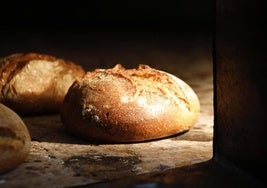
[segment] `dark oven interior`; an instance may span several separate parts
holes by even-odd
[[[240,98],[241,92],[249,94],[252,89],[259,97],[255,103],[247,103],[244,107],[247,111],[253,105],[258,105],[264,91],[258,89],[258,84],[262,84],[263,76],[255,76],[258,70],[262,75],[262,67],[266,67],[265,60],[258,57],[255,70],[250,68],[253,55],[247,56],[252,48],[243,40],[249,35],[249,44],[256,44],[261,33],[259,28],[255,29],[259,35],[253,35],[254,30],[240,34],[243,24],[235,25],[239,21],[259,18],[249,9],[249,4],[244,4],[243,8],[236,3],[217,1],[192,1],[181,0],[173,2],[143,1],[87,1],[79,2],[63,2],[48,1],[26,2],[20,1],[15,3],[11,1],[5,3],[0,13],[0,47],[0,58],[15,53],[37,52],[51,55],[76,62],[89,71],[99,68],[110,68],[119,63],[128,68],[134,68],[141,64],[146,64],[152,67],[172,73],[186,82],[193,88],[199,97],[201,108],[199,119],[191,130],[185,133],[168,138],[149,142],[126,144],[99,144],[91,143],[67,134],[64,130],[58,114],[30,117],[23,117],[32,137],[32,147],[31,152],[25,163],[9,173],[0,176],[0,186],[15,186],[48,185],[59,186],[98,185],[94,183],[132,177],[139,177],[139,179],[130,179],[113,184],[121,186],[126,184],[131,185],[137,182],[147,182],[139,185],[154,187],[161,185],[193,185],[200,183],[207,185],[214,185],[223,178],[229,178],[229,185],[245,184],[239,173],[235,179],[236,171],[232,172],[232,164],[243,167],[250,172],[254,173],[256,168],[261,167],[258,163],[253,168],[253,161],[259,158],[261,163],[266,153],[266,147],[260,144],[255,148],[248,144],[251,150],[255,149],[255,153],[244,157],[247,152],[242,142],[258,144],[257,136],[263,144],[262,126],[266,119],[259,112],[263,110],[260,105],[256,107],[252,118],[242,119],[246,114],[240,113],[243,104],[249,97],[245,95]],[[250,129],[248,124],[243,126],[244,121],[253,121],[259,119],[255,124],[253,135],[249,136]],[[200,178],[212,177],[211,183],[205,184]],[[238,80],[249,79],[246,83],[238,85]],[[252,82],[257,83],[247,92],[247,83],[250,88]],[[218,165],[222,161],[227,165]],[[258,8],[257,1],[253,7]],[[265,53],[259,53],[260,57]],[[237,100],[239,104],[232,101]]]

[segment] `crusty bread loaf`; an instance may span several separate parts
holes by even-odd
[[[20,115],[32,115],[56,112],[58,112],[61,104],[71,84],[79,77],[83,76],[85,72],[82,67],[75,64],[75,63],[56,58],[50,55],[34,53],[27,53],[25,54],[14,54],[0,60],[0,102],[1,102],[12,109]]]
[[[194,124],[198,117],[200,106],[198,98],[194,91],[185,82],[170,74],[162,71],[151,68],[146,65],[139,65],[138,69],[125,69],[119,64],[111,69],[97,69],[91,72],[87,72],[83,79],[77,80],[70,88],[63,102],[61,110],[61,118],[63,123],[68,131],[73,134],[88,139],[103,142],[136,142],[162,138],[174,135],[189,130]]]
[[[23,163],[26,158],[29,154],[30,150],[31,139],[27,128],[24,123],[18,115],[13,111],[7,107],[0,103],[0,174],[12,169],[16,167],[20,164]]]

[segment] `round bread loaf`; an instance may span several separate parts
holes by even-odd
[[[32,115],[49,113],[58,112],[61,104],[69,88],[76,78],[84,75],[84,70],[79,66],[72,62],[64,61],[63,59],[59,59],[49,55],[33,53],[27,53],[25,54],[14,54],[5,58],[0,61],[0,101],[20,115]]]
[[[111,69],[97,69],[91,72],[87,72],[83,78],[75,82],[70,88],[63,102],[61,110],[61,118],[63,123],[68,131],[73,134],[88,139],[103,142],[136,142],[162,138],[170,136],[187,131],[193,126],[198,117],[200,106],[198,98],[192,88],[183,81],[176,77],[168,73],[151,68],[146,65],[139,65],[138,69],[125,69],[119,64]]]
[[[13,111],[7,107],[0,103],[0,174],[8,171],[16,167],[20,164],[23,163],[26,158],[29,154],[30,150],[31,139],[27,128],[24,123],[18,115]]]

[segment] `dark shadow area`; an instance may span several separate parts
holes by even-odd
[[[214,187],[223,188],[227,187],[231,188],[242,187],[246,188],[259,187],[266,187],[257,181],[251,176],[240,169],[236,168],[231,164],[227,161],[223,161],[223,164],[217,162],[213,160],[208,161],[188,166],[152,173],[111,181],[91,184],[78,187],[91,187],[95,188],[118,187],[137,188],[138,187],[150,187],[157,188],[162,187],[166,188],[179,187],[187,188],[196,187]]]
[[[150,142],[154,142],[166,139],[177,140],[195,140],[194,136],[186,136],[186,134],[189,134],[190,130],[173,135],[161,138],[143,141],[135,142],[108,143],[106,142],[97,141],[94,139],[90,140],[90,138],[86,139],[73,135],[65,130],[65,128],[60,119],[60,115],[43,115],[45,116],[26,117],[22,118],[28,129],[30,133],[32,142],[33,141],[41,142],[56,143],[70,144],[93,145],[110,145],[114,144],[118,145],[129,144],[134,144]],[[213,138],[208,139],[210,140],[203,140],[205,141],[209,141]],[[204,131],[202,134],[205,135]]]
[[[115,43],[118,36],[121,40],[117,45],[124,49],[125,42],[130,40],[134,41],[141,42],[145,39],[144,45],[150,41],[151,45],[155,45],[155,40],[158,45],[175,45],[177,37],[184,38],[188,37],[190,38],[200,34],[211,34],[213,17],[212,16],[212,0],[201,2],[195,0],[161,1],[124,1],[90,0],[70,2],[57,2],[48,0],[35,2],[25,1],[9,1],[0,3],[1,10],[0,15],[0,42],[1,48],[0,57],[6,56],[12,53],[33,51],[41,53],[46,53],[79,61],[84,65],[83,53],[89,53],[93,49],[100,49],[110,51],[110,37]],[[93,67],[106,65],[102,62],[96,62]],[[90,50],[79,52],[79,50],[89,48]],[[187,40],[181,42],[186,47]],[[73,51],[71,55],[68,55],[69,51]],[[133,47],[137,45],[132,42]],[[167,38],[171,39],[166,41]]]
[[[0,22],[2,28],[8,28],[12,29],[21,28],[28,28],[45,30],[46,29],[53,30],[57,28],[69,28],[73,29],[94,28],[171,28],[177,28],[182,31],[197,30],[205,30],[211,28],[212,16],[212,1],[210,0],[203,1],[191,0],[183,0],[173,1],[169,0],[165,1],[140,1],[142,0],[131,1],[113,0],[115,1],[101,0],[90,0],[70,2],[58,2],[49,0],[43,1],[44,0],[36,2],[26,1],[13,1],[1,2]]]

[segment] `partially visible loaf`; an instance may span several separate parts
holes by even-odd
[[[8,171],[15,168],[16,167],[22,163],[23,163],[29,154],[31,145],[31,138],[27,128],[24,123],[18,115],[13,111],[9,108],[0,103],[0,174]]]
[[[49,113],[58,112],[61,104],[70,86],[78,77],[82,77],[85,73],[82,67],[72,62],[57,58],[50,55],[34,53],[27,53],[25,54],[14,54],[0,60],[0,102],[11,108],[20,115],[33,115]]]
[[[154,69],[146,65],[141,65],[136,69],[126,69],[119,64],[111,69],[97,69],[91,72],[87,72],[83,78],[76,81],[70,88],[63,102],[61,110],[61,119],[68,132],[77,136],[90,140],[101,142],[116,143],[145,141],[162,138],[178,134],[189,130],[197,120],[200,109],[199,101],[197,96],[190,86],[180,79],[175,76],[160,70]]]

